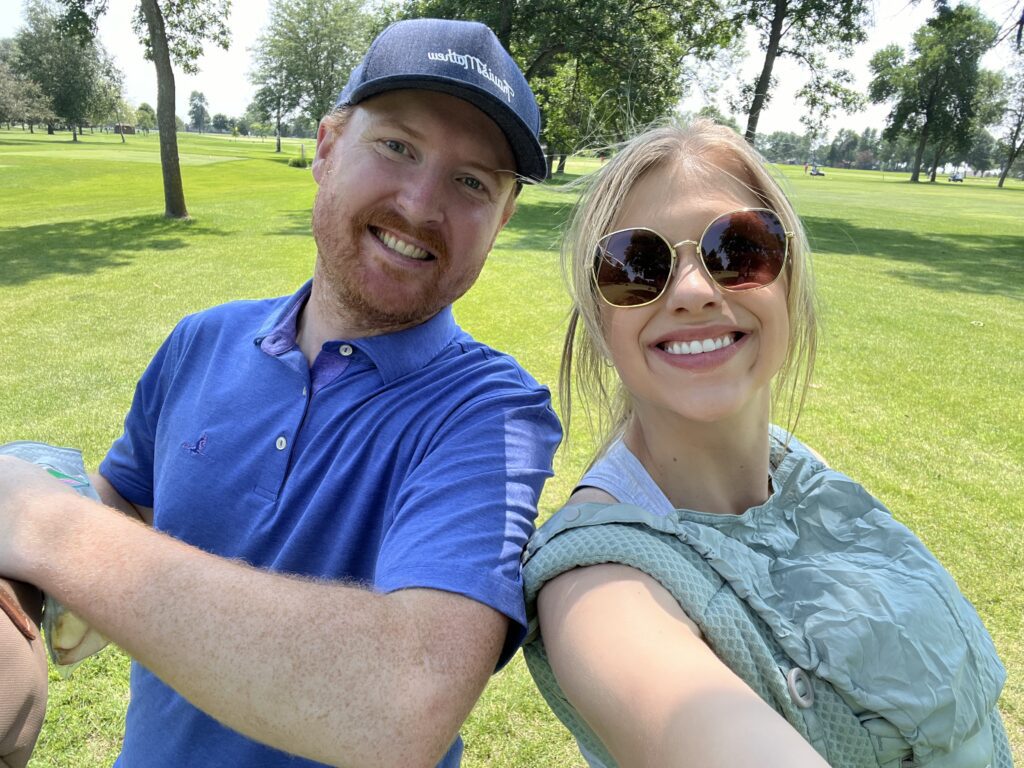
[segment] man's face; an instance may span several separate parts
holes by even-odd
[[[469,103],[447,94],[420,90],[398,90],[376,96],[356,106],[340,132],[321,127],[312,174],[319,186],[313,213],[313,232],[319,249],[314,287],[365,332],[384,332],[421,323],[457,299],[473,284],[495,239],[514,209],[514,160],[506,138],[493,121]]]

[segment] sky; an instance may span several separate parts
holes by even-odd
[[[270,0],[234,0],[229,22],[233,35],[228,52],[210,45],[199,62],[200,71],[196,76],[175,72],[177,115],[186,117],[189,94],[196,89],[206,96],[209,113],[241,116],[251,101],[255,90],[248,80],[252,57],[251,50],[267,23]],[[153,64],[143,59],[143,50],[130,26],[137,0],[109,0],[107,13],[99,22],[100,40],[125,74],[125,96],[135,106],[144,101],[156,106],[156,78]],[[873,53],[892,42],[909,48],[913,32],[921,26],[933,10],[932,0],[919,0],[915,5],[907,0],[875,0],[875,22],[867,40],[844,65],[854,74],[854,87],[864,93],[870,79],[868,61]],[[770,104],[762,113],[758,128],[759,134],[780,130],[803,132],[796,93],[806,80],[806,75],[799,66],[785,59],[779,59],[774,70],[778,85]],[[854,115],[839,114],[829,125],[830,135],[840,128],[850,128],[862,133],[866,127],[883,128],[888,107],[884,105],[873,105]],[[0,0],[0,38],[13,36],[23,24],[23,0]],[[1005,24],[1019,0],[979,0],[970,2],[999,24]],[[754,39],[748,41],[749,54],[741,70],[744,79],[753,79],[764,61]],[[989,54],[983,63],[987,68],[1004,69],[1010,56],[1003,49]],[[682,103],[683,110],[695,111],[704,104],[703,96],[693,95]],[[736,116],[742,128],[746,117]]]

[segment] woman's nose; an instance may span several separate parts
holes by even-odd
[[[670,310],[695,312],[718,303],[721,299],[721,294],[716,283],[710,278],[700,263],[697,251],[697,244],[692,241],[683,241],[675,246],[677,254],[676,269],[666,292],[666,301]]]

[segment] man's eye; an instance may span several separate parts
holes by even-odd
[[[398,140],[388,139],[383,142],[388,149],[398,154],[402,154],[403,155],[408,154],[408,148],[405,144]]]
[[[475,191],[482,191],[485,189],[483,183],[478,179],[474,177],[463,177],[462,181],[466,186]]]

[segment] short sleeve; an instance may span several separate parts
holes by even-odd
[[[545,389],[536,385],[504,392],[468,405],[452,416],[438,433],[420,465],[410,472],[400,492],[395,515],[383,538],[374,586],[385,592],[406,588],[429,588],[457,593],[486,604],[512,620],[499,666],[508,661],[525,637],[526,622],[520,561],[523,548],[534,529],[538,501],[545,481],[552,475],[552,459],[562,434]]]
[[[116,440],[101,463],[99,471],[125,499],[136,505],[152,507],[154,503],[154,474],[156,431],[169,382],[177,366],[179,343],[185,320],[181,322],[160,347],[137,383],[131,406],[125,418],[123,434]]]

